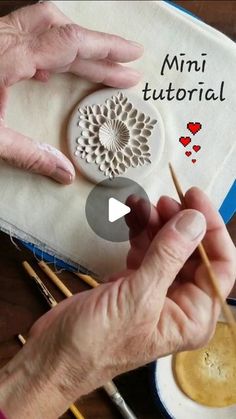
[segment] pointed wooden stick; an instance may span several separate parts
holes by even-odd
[[[94,288],[100,285],[100,283],[98,282],[93,278],[89,275],[83,274],[79,272],[73,272],[73,273],[89,285],[93,288]]]
[[[218,280],[214,272],[211,264],[203,244],[201,242],[198,246],[198,250],[204,265],[205,265],[209,278],[215,293],[218,298],[220,302],[225,319],[228,323],[231,328],[236,344],[236,322],[233,314],[221,293]],[[184,208],[187,208],[183,192],[178,179],[170,162],[169,167],[172,178],[178,195],[181,203]]]

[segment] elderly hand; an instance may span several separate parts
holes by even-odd
[[[232,288],[236,274],[235,257],[235,249],[222,220],[205,195],[198,188],[191,188],[186,195],[187,206],[192,209],[182,210],[177,202],[167,197],[161,198],[156,207],[152,208],[150,222],[142,236],[133,240],[128,260],[130,270],[123,275],[90,291],[83,292],[64,301],[39,319],[33,327],[26,345],[2,371],[0,383],[0,405],[9,419],[13,418],[16,411],[18,419],[32,417],[36,419],[57,418],[77,398],[102,385],[115,376],[165,355],[176,351],[196,348],[206,343],[213,333],[220,310],[220,304],[211,287],[205,267],[195,250],[202,238],[218,280],[222,295],[226,298]],[[145,202],[133,200],[133,210],[139,213],[145,210]]]
[[[20,9],[0,19],[0,157],[9,163],[21,168],[49,176],[59,182],[66,184],[73,182],[75,174],[73,165],[61,152],[46,144],[40,144],[6,127],[4,121],[7,99],[7,88],[20,80],[34,78],[41,81],[47,81],[51,73],[60,73],[69,72],[97,83],[103,83],[112,87],[126,88],[136,84],[140,80],[140,75],[137,71],[119,64],[135,60],[142,55],[143,49],[140,45],[117,36],[93,31],[83,28],[71,21],[53,4],[46,2]]]

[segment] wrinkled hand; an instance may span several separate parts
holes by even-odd
[[[140,45],[117,36],[93,31],[83,28],[71,21],[53,4],[46,2],[20,9],[0,19],[0,158],[18,167],[52,177],[57,181],[66,184],[71,183],[75,175],[72,163],[59,151],[46,144],[40,144],[6,127],[4,123],[4,118],[7,101],[7,88],[20,80],[33,78],[40,81],[46,82],[52,73],[60,73],[69,72],[97,83],[103,83],[112,87],[126,88],[136,84],[140,80],[140,75],[137,71],[119,64],[135,60],[142,55],[143,50]]]
[[[213,333],[220,310],[220,304],[211,287],[206,270],[195,249],[204,236],[204,243],[224,297],[228,295],[233,285],[236,272],[235,259],[235,249],[222,220],[205,195],[198,188],[193,188],[186,193],[187,206],[192,209],[182,210],[177,202],[167,197],[162,197],[156,207],[152,208],[150,223],[140,237],[132,240],[128,260],[129,271],[113,280],[92,290],[81,293],[64,301],[37,321],[31,331],[29,341],[8,367],[6,375],[14,374],[17,378],[17,371],[27,369],[27,383],[23,382],[26,393],[22,406],[17,406],[18,418],[32,417],[31,410],[40,414],[34,418],[56,418],[77,398],[102,385],[116,375],[140,366],[157,358],[176,351],[196,348],[206,343]],[[142,213],[145,209],[145,201],[133,199],[131,205],[142,223]],[[15,412],[13,392],[11,389],[6,411],[11,419],[11,411]],[[35,397],[32,388],[38,388]]]

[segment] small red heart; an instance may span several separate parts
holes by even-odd
[[[192,147],[195,152],[198,152],[201,148],[201,146],[199,145],[195,145]]]
[[[201,123],[197,122],[193,123],[195,122],[190,122],[187,124],[187,128],[194,136],[202,127]]]
[[[192,163],[196,163],[196,159],[192,159]]]
[[[189,137],[180,137],[179,142],[185,147],[191,142],[191,138]]]
[[[192,153],[191,151],[186,151],[185,154],[188,158]]]

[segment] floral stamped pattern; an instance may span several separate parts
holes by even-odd
[[[76,140],[77,144],[76,148],[75,155],[85,159],[87,163],[96,164],[103,173],[111,179],[118,175],[124,174],[128,168],[141,166],[151,163],[151,157],[148,139],[151,135],[154,125],[158,122],[136,109],[126,96],[120,92],[116,95],[105,101],[105,104],[97,105],[92,105],[79,108],[79,116],[77,124],[81,129],[81,134]]]

